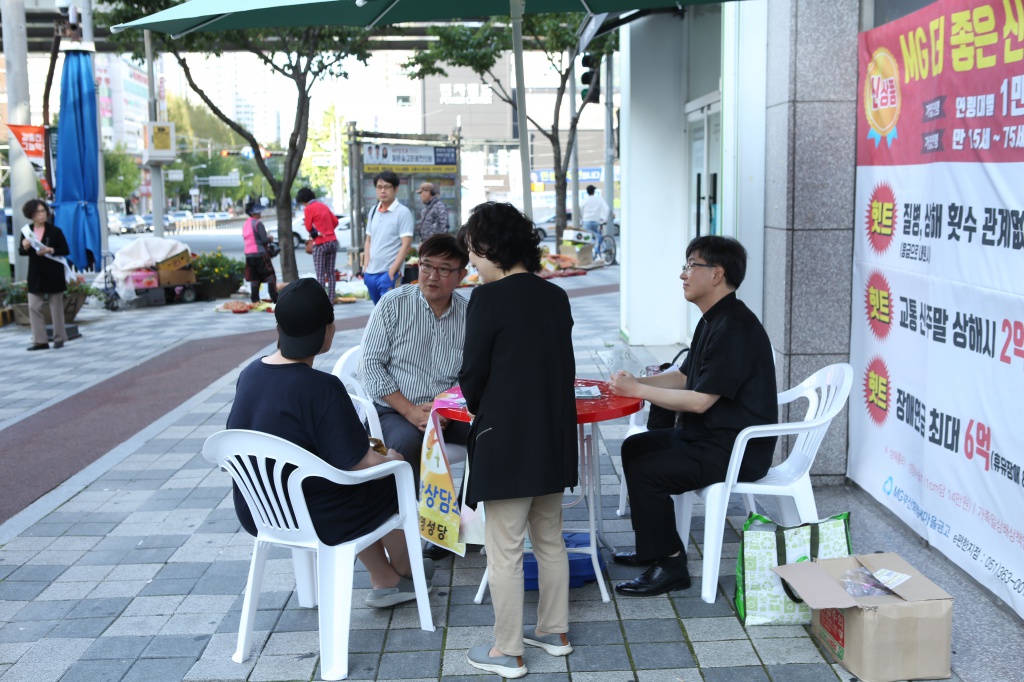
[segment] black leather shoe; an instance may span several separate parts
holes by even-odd
[[[61,341],[57,341],[53,343],[53,348],[58,349],[63,348],[65,342]]]
[[[635,596],[650,596],[664,594],[673,590],[687,589],[692,585],[684,555],[678,557],[666,558],[658,561],[639,576],[633,580],[616,585],[615,590],[621,594]]]
[[[453,555],[450,550],[432,543],[427,543],[422,552],[423,557],[436,561],[447,558]]]
[[[44,343],[40,344],[38,343],[32,345],[27,348],[28,351],[34,351],[46,349],[49,349],[49,343]]]
[[[615,552],[612,557],[614,562],[623,565],[638,567],[644,567],[649,566],[655,562],[653,561],[647,561],[638,559],[634,550],[629,552]]]

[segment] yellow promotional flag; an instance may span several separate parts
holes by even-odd
[[[421,537],[430,542],[448,549],[461,556],[465,556],[466,544],[459,542],[460,510],[454,486],[449,463],[444,448],[443,438],[437,414],[432,412],[426,428],[421,455],[419,516]]]

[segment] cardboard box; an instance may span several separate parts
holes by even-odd
[[[159,286],[166,287],[192,284],[196,283],[195,273],[190,268],[175,270],[158,270]]]
[[[160,286],[159,282],[158,273],[154,270],[140,269],[131,272],[131,279],[133,288],[137,290],[156,288]]]
[[[772,569],[793,587],[812,609],[811,633],[834,657],[841,665],[864,682],[891,682],[906,680],[950,678],[952,597],[894,553],[882,553],[784,565]],[[847,593],[841,581],[845,572],[862,566],[867,568],[877,579],[892,590],[893,595],[854,597]]]
[[[171,270],[178,270],[187,266],[191,261],[191,255],[187,249],[163,261],[158,262],[156,266],[158,271]]]

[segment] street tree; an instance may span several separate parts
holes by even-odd
[[[104,153],[105,191],[108,196],[128,197],[138,189],[141,181],[141,173],[134,157],[125,151],[123,144],[118,144],[115,149]]]
[[[549,141],[552,150],[556,205],[556,240],[560,243],[566,224],[567,177],[571,159],[570,152],[577,138],[577,129],[581,113],[588,104],[598,102],[600,94],[600,60],[613,52],[617,46],[614,33],[590,41],[586,51],[599,63],[594,66],[595,80],[588,84],[586,96],[578,103],[568,102],[570,114],[563,147],[561,117],[567,87],[575,59],[579,56],[577,30],[586,15],[579,13],[549,13],[523,16],[523,33],[527,48],[542,51],[558,79],[555,101],[550,126],[541,125],[528,111],[527,121]],[[498,17],[479,25],[452,24],[432,27],[430,32],[435,38],[426,49],[418,50],[405,65],[415,79],[431,75],[447,76],[444,66],[470,68],[497,97],[516,109],[515,93],[500,69],[512,48],[511,24],[508,18]],[[526,126],[520,118],[520,135],[526,134]]]
[[[326,77],[343,78],[347,76],[343,61],[352,56],[364,63],[368,58],[367,38],[369,34],[365,29],[327,26],[263,29],[189,34],[175,40],[164,34],[153,33],[155,49],[173,55],[189,86],[216,117],[225,123],[253,149],[260,149],[260,144],[252,132],[227,115],[195,81],[189,57],[190,53],[218,56],[227,51],[244,51],[255,55],[271,71],[292,80],[296,90],[296,111],[295,122],[288,138],[286,152],[278,173],[257,153],[255,160],[259,173],[265,178],[267,187],[277,199],[276,210],[281,248],[282,278],[293,282],[298,276],[291,239],[292,210],[290,198],[307,142],[311,88],[316,82]],[[98,23],[112,25],[134,20],[179,4],[178,0],[112,0],[102,4],[96,13]],[[110,35],[110,39],[123,51],[141,60],[144,51],[142,31],[134,30]]]

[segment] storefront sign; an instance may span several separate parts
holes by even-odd
[[[1024,616],[1024,438],[1019,423],[1019,399],[1024,393],[1024,212],[1019,193],[1024,170],[1024,3],[1018,0],[997,1],[941,0],[909,16],[860,35],[851,358],[858,382],[851,396],[849,476],[939,550]]]
[[[363,173],[375,173],[388,170],[401,174],[418,173],[436,173],[447,174],[456,172],[457,155],[455,147],[418,146],[372,143],[367,142],[362,145],[363,155]]]

